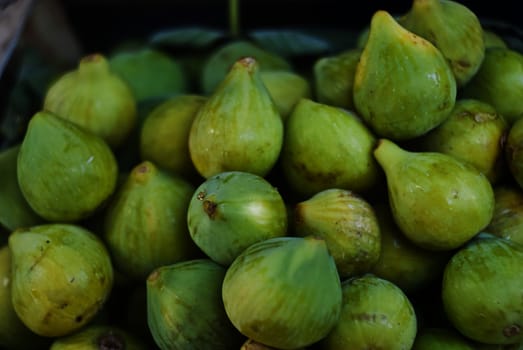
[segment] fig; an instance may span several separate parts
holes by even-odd
[[[353,48],[328,56],[323,56],[317,59],[313,64],[314,90],[315,99],[320,103],[339,107],[350,110],[354,110],[353,93],[353,88],[356,66],[359,60],[363,48]]]
[[[503,147],[509,127],[504,118],[490,105],[482,101],[471,99],[458,99],[448,118],[440,125],[426,134],[421,136],[419,144],[420,150],[439,152],[451,155],[463,161],[467,161],[483,172],[492,183],[497,182],[504,174],[505,168]]]
[[[192,123],[197,112],[206,100],[203,96],[187,94],[181,94],[170,98],[160,103],[147,114],[141,128],[139,138],[139,146],[141,159],[151,161],[161,168],[187,178],[192,178],[196,176],[197,172],[190,157],[188,145],[189,134]]]
[[[18,182],[17,173],[17,160],[20,148],[20,143],[0,151],[0,172],[2,176],[0,179],[0,226],[12,231],[20,227],[26,226],[30,226],[42,223],[44,220],[38,215],[34,211],[27,202],[22,193]]]
[[[418,331],[412,350],[474,350],[475,348],[473,343],[458,332],[451,328],[433,327],[427,327]]]
[[[158,347],[163,350],[170,349],[206,349],[227,350],[240,348],[244,338],[233,326],[227,317],[221,297],[221,287],[226,272],[225,268],[209,259],[194,259],[160,267],[151,273],[146,281],[147,291],[147,316],[149,328]]]
[[[309,198],[296,204],[294,214],[294,227],[296,236],[315,236],[324,239],[330,252],[334,259],[339,274],[342,280],[352,276],[359,275],[369,272],[379,258],[381,245],[379,225],[373,208],[364,198],[351,191],[333,188],[321,191]]]
[[[253,244],[243,251],[227,269],[222,287],[222,296],[226,312],[235,327],[246,337],[262,344],[280,349],[294,349],[308,346],[324,338],[337,324],[341,308],[341,286],[335,263],[329,252],[325,241],[314,237],[286,237],[273,238]]]
[[[103,237],[111,254],[116,268],[132,279],[141,280],[145,279],[155,268],[195,257],[197,250],[188,232],[186,214],[190,199],[194,189],[193,185],[182,178],[165,172],[149,161],[144,161],[137,165],[133,169],[116,192],[105,212]]]
[[[93,53],[81,58],[76,69],[64,73],[49,86],[45,94],[42,109],[55,114],[70,121],[103,138],[113,149],[121,145],[135,128],[137,111],[136,100],[130,87],[123,78],[111,71],[108,60],[103,54]]]
[[[241,350],[277,350],[277,349],[263,344],[255,341],[251,339],[247,339],[242,345],[240,349]]]
[[[88,217],[103,206],[115,190],[118,173],[118,165],[111,149],[103,139],[81,127],[52,113],[44,111],[39,111],[32,116],[30,120],[19,150],[17,160],[17,177],[21,192],[28,203],[37,214],[47,221],[60,222],[75,222]]]
[[[158,49],[150,47],[138,47],[140,48],[122,50],[114,53],[108,59],[109,66],[112,72],[120,76],[128,85],[132,91],[135,99],[138,103],[142,101],[154,98],[168,98],[177,94],[186,93],[188,86],[187,78],[181,64],[168,54]]]
[[[486,227],[485,231],[495,235],[515,242],[523,245],[523,190],[515,184],[502,184],[494,187],[495,202],[494,213],[489,225]]]
[[[9,237],[9,248],[11,252],[12,276],[11,298],[16,313],[24,324],[36,334],[48,337],[56,337],[68,335],[78,330],[91,321],[103,307],[112,289],[113,283],[113,268],[109,253],[101,239],[89,230],[74,224],[49,223],[15,230]]]
[[[484,58],[485,46],[482,26],[476,14],[468,7],[456,1],[450,0],[412,0],[411,7],[398,21],[406,29],[428,40],[438,48],[447,60],[454,74],[458,88],[465,85],[477,72]]]
[[[505,141],[504,148],[506,163],[510,173],[511,180],[513,180],[518,184],[520,188],[523,188],[523,152],[522,154],[523,146],[523,121],[517,120],[509,127],[508,133],[507,137]]]
[[[495,236],[486,232],[482,232],[467,244],[459,249],[451,258],[445,268],[442,283],[442,299],[445,312],[450,322],[457,330],[470,339],[487,344],[515,344],[521,342],[523,338],[523,300],[520,295],[523,288],[523,281],[520,277],[523,273],[523,246],[509,240]]]
[[[49,350],[143,350],[147,349],[144,343],[138,338],[126,330],[114,325],[90,324],[73,334],[57,338],[53,342]]]
[[[244,57],[252,57],[258,62],[261,70],[281,70],[290,71],[292,67],[291,63],[281,56],[275,53],[262,48],[251,41],[236,39],[225,43],[216,48],[208,57],[201,68],[201,93],[206,96],[213,94],[215,90],[225,78],[233,64]]]
[[[190,200],[187,212],[187,219],[190,236],[200,249],[215,262],[227,266],[245,249],[254,243],[275,237],[286,236],[288,219],[286,205],[278,190],[268,181],[261,176],[246,172],[232,171],[217,174],[207,179],[194,191]]]
[[[482,64],[477,72],[473,77],[461,90],[461,96],[464,98],[471,98],[483,101],[493,106],[497,112],[503,116],[510,125],[523,116],[523,99],[521,99],[523,92],[523,54],[515,50],[509,48],[495,47],[485,49],[485,56]]]
[[[281,152],[281,169],[290,189],[303,198],[309,197],[319,191],[331,188],[337,188],[360,192],[365,192],[374,186],[380,178],[380,168],[372,154],[376,139],[373,133],[353,112],[324,104],[308,99],[301,99],[297,104],[285,123],[285,136]]]
[[[339,320],[336,325],[328,335],[320,341],[320,350],[333,350],[352,349],[356,350],[373,349],[404,350],[412,348],[417,331],[417,318],[412,303],[399,287],[388,281],[370,274],[344,280],[341,286],[343,295],[341,312]]]
[[[205,179],[224,171],[245,171],[264,176],[272,169],[278,159],[283,141],[283,121],[272,99],[261,78],[258,61],[252,57],[245,57],[236,61],[232,66],[227,75],[213,93],[200,108],[193,121],[189,135],[189,150],[191,159],[197,170]]]
[[[488,29],[484,28],[483,31],[484,40],[485,48],[495,47],[508,48],[508,45],[504,38],[498,34],[495,30],[491,29]]]
[[[401,148],[398,144],[386,139],[380,139],[374,151],[375,156],[385,173],[391,209],[395,222],[407,238],[424,249],[446,251],[460,247],[488,225],[494,213],[494,195],[492,185],[484,174],[469,163],[459,160],[452,156],[438,152],[415,152]]]
[[[369,35],[356,68],[353,86],[353,95],[355,110],[378,136],[396,141],[409,139],[422,135],[443,122],[448,116],[454,106],[457,92],[457,83],[452,71],[441,51],[426,39],[402,27],[387,11],[379,10],[373,14],[370,25]]]

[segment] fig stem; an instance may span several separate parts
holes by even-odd
[[[229,25],[230,35],[235,38],[239,36],[240,35],[239,14],[239,0],[229,0]]]

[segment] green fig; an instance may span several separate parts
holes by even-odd
[[[243,346],[239,349],[242,350],[277,350],[276,348],[268,346],[264,344],[258,342],[251,339],[247,339],[242,345]]]
[[[20,147],[17,159],[17,176],[20,188],[24,197],[33,210],[44,219],[51,221],[71,222],[86,218],[102,207],[115,190],[118,173],[118,166],[114,154],[103,139],[71,122],[47,111],[39,111],[30,119],[26,133]]]
[[[431,250],[450,250],[460,247],[488,225],[493,215],[494,207],[494,195],[492,185],[484,174],[470,164],[443,153],[435,152],[414,152],[401,148],[398,144],[386,139],[380,139],[374,151],[375,157],[385,172],[390,204],[394,219],[401,231],[413,242],[423,248]]]
[[[341,286],[334,260],[329,253],[325,240],[310,237],[277,237],[253,244],[243,251],[228,268],[222,285],[222,297],[227,315],[237,329],[245,336],[265,345],[281,349],[294,349],[311,345],[324,338],[337,324],[341,308]]]
[[[322,190],[333,188],[339,188],[359,192],[363,192],[373,187],[380,177],[380,169],[372,154],[376,138],[366,125],[352,112],[324,104],[308,99],[301,99],[285,123],[285,136],[281,152],[281,163],[283,174],[292,190],[302,197],[308,197]]]
[[[341,312],[339,320],[333,329],[320,343],[320,350],[342,350],[346,349],[357,350],[377,349],[398,350],[410,350],[414,342],[417,330],[417,319],[412,303],[399,287],[388,281],[377,277],[371,274],[366,274],[360,277],[356,277],[346,280],[342,284],[342,291],[343,295]]]
[[[523,191],[519,186],[512,184],[503,184],[494,187],[495,202],[494,213],[490,222],[485,231],[495,235],[518,243],[523,245]]]
[[[458,332],[451,328],[433,327],[427,327],[418,331],[412,350],[474,350],[475,348],[470,340],[466,338]]]
[[[322,103],[347,109],[354,110],[353,93],[353,86],[356,67],[361,55],[362,48],[352,48],[333,55],[320,57],[313,63],[314,89],[315,100]]]
[[[204,96],[182,94],[171,98],[159,104],[147,114],[141,127],[139,138],[140,155],[142,160],[149,160],[164,169],[187,178],[194,177],[197,173],[189,154],[188,141],[190,129],[195,116],[198,111],[206,100]]]
[[[288,218],[284,200],[276,188],[263,177],[247,172],[232,171],[220,173],[209,178],[200,185],[192,195],[187,212],[187,220],[190,235],[198,247],[214,261],[220,264],[228,266],[244,249],[257,242],[272,238],[286,235]]]
[[[484,38],[485,48],[495,47],[508,48],[508,45],[504,38],[498,34],[495,30],[491,29],[488,29],[484,28],[483,30],[483,34]]]
[[[36,334],[49,337],[55,337],[67,335],[78,330],[91,321],[103,307],[110,294],[113,284],[113,268],[109,253],[101,239],[93,233],[81,226],[70,224],[51,223],[15,230],[9,237],[9,247],[12,259],[12,280],[11,295],[14,309],[24,324]]]
[[[515,344],[523,341],[523,301],[521,294],[523,287],[523,246],[511,241],[489,234],[481,234],[461,248],[452,256],[445,269],[442,282],[442,297],[445,313],[453,326],[463,334],[470,339],[488,344]]]
[[[246,40],[233,40],[219,46],[208,56],[201,69],[201,90],[204,95],[211,95],[226,76],[234,63],[244,57],[252,57],[259,63],[260,69],[267,70],[283,70],[290,71],[292,67],[290,62],[281,56],[262,48],[254,43]]]
[[[428,40],[437,47],[448,61],[456,79],[457,87],[465,85],[477,72],[484,58],[485,48],[483,28],[476,14],[468,7],[454,0],[412,0],[411,8],[398,20],[401,25],[408,30]]]
[[[472,79],[461,89],[461,94],[463,98],[474,98],[488,103],[494,107],[496,111],[502,115],[510,125],[523,116],[523,100],[521,97],[523,93],[523,54],[518,51],[508,48],[496,47],[492,47],[485,50],[485,57],[483,62],[479,69]]]
[[[38,215],[34,211],[27,202],[22,193],[18,182],[17,173],[17,160],[20,148],[20,143],[0,151],[0,172],[2,176],[0,179],[0,226],[5,228],[9,231],[13,231],[19,227],[36,225],[45,221]]]
[[[379,258],[381,245],[379,225],[373,208],[364,198],[351,191],[333,188],[321,191],[306,200],[299,202],[295,205],[294,219],[295,235],[300,236],[312,235],[324,239],[331,254],[335,261],[338,272],[342,280],[355,275],[361,275],[370,271]]]
[[[110,70],[124,79],[131,89],[137,102],[154,98],[164,97],[165,98],[178,94],[186,92],[188,85],[187,78],[181,64],[168,54],[158,49],[149,47],[141,47],[141,48],[122,50],[115,53],[108,58]]]
[[[227,350],[239,348],[244,339],[240,333],[235,329],[226,315],[221,297],[221,287],[226,272],[225,268],[209,259],[195,259],[161,267],[152,272],[146,281],[147,291],[147,316],[149,328],[156,344],[161,350],[174,349],[204,349]]]
[[[512,124],[509,129],[507,137],[504,143],[506,164],[507,164],[511,177],[519,186],[519,187],[523,188],[523,124],[523,117]]]
[[[380,10],[374,13],[371,20],[369,35],[356,68],[353,86],[353,98],[356,111],[378,136],[395,140],[404,140],[420,136],[443,122],[454,106],[457,92],[457,85],[452,71],[441,51],[426,39],[409,31],[403,27],[386,11]]]
[[[133,334],[118,326],[108,325],[89,324],[76,333],[56,338],[51,345],[50,350],[145,350],[147,348],[143,342]]]
[[[223,171],[245,171],[264,176],[272,169],[278,159],[283,141],[283,121],[267,89],[261,80],[258,61],[252,57],[245,57],[236,61],[232,66],[227,75],[199,110],[193,121],[189,135],[189,150],[192,161],[198,171],[203,177],[207,178]]]
[[[68,120],[90,131],[104,139],[112,148],[116,148],[122,144],[130,134],[135,126],[137,113],[136,100],[130,87],[120,76],[112,72],[106,57],[98,52],[81,58],[76,69],[64,73],[49,86],[44,96],[43,109]]]
[[[497,182],[502,176],[505,170],[504,142],[509,130],[509,126],[503,117],[490,105],[482,101],[471,99],[458,99],[448,118],[440,125],[426,134],[421,136],[418,145],[422,151],[428,151],[439,152],[451,155],[463,161],[469,162],[486,175],[489,180],[493,183]]]
[[[116,192],[105,212],[103,236],[114,261],[115,267],[131,278],[139,280],[145,279],[155,268],[195,257],[197,250],[189,234],[186,217],[187,208],[194,189],[193,185],[178,176],[167,173],[148,160],[136,165]]]

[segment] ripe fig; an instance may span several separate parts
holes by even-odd
[[[103,139],[73,123],[52,113],[44,111],[39,111],[30,119],[26,133],[20,147],[17,159],[17,176],[19,185],[23,195],[33,210],[45,220],[57,222],[73,222],[86,218],[102,207],[115,190],[118,173],[118,166],[113,152]]]
[[[234,63],[226,76],[199,110],[193,121],[189,135],[189,150],[191,158],[198,171],[205,179],[224,171],[245,171],[264,176],[272,169],[278,159],[283,141],[283,121],[273,101],[260,76],[258,61],[252,57],[244,57]]]
[[[411,8],[397,21],[408,30],[428,40],[437,47],[448,61],[456,79],[458,87],[465,85],[477,72],[484,58],[485,46],[482,26],[476,14],[468,7],[454,0],[412,0]]]
[[[190,236],[199,248],[217,263],[228,266],[247,247],[257,242],[272,238],[286,235],[288,218],[285,203],[278,190],[262,177],[251,173],[234,171],[217,174],[204,181],[193,193],[187,212],[187,219]]]
[[[494,213],[490,222],[485,231],[495,235],[515,242],[523,245],[523,190],[518,186],[514,184],[502,184],[494,187],[495,202]]]
[[[445,313],[453,326],[468,338],[480,342],[488,344],[515,344],[521,342],[523,338],[523,300],[520,295],[523,288],[523,281],[520,277],[523,273],[523,246],[511,241],[486,233],[480,233],[476,238],[461,248],[452,256],[445,269],[442,282],[442,297]]]
[[[468,339],[452,328],[432,327],[426,327],[418,331],[412,350],[474,350],[475,349],[473,342]]]
[[[294,349],[308,346],[324,338],[338,322],[341,308],[341,285],[334,261],[324,240],[310,237],[277,237],[253,244],[243,251],[228,268],[222,285],[222,296],[226,312],[235,327],[245,336],[253,340],[269,346],[281,349]]]
[[[414,342],[417,330],[417,318],[412,303],[399,287],[388,281],[377,277],[371,274],[366,274],[359,277],[350,278],[342,283],[342,289],[343,297],[340,317],[336,325],[328,335],[320,341],[320,350],[333,350],[352,349],[357,350],[374,349],[402,350],[411,348]]]
[[[152,272],[147,279],[147,315],[149,328],[158,347],[163,350],[172,349],[206,349],[227,350],[240,348],[244,338],[233,326],[227,317],[221,297],[221,287],[226,272],[225,268],[209,259],[195,259],[161,267]]]
[[[43,109],[53,113],[78,125],[103,138],[112,148],[116,148],[124,142],[135,126],[137,113],[136,100],[130,87],[120,76],[113,73],[105,56],[97,52],[83,57],[80,61],[76,69],[66,72],[50,85],[44,97]]]
[[[294,229],[297,236],[314,236],[324,239],[331,254],[335,261],[338,272],[342,280],[352,276],[359,275],[369,272],[379,258],[381,245],[379,225],[373,208],[365,199],[351,191],[339,189],[328,189],[319,192],[307,199],[296,204],[294,214]]]
[[[16,230],[9,237],[9,247],[12,259],[12,303],[17,314],[25,325],[35,333],[42,336],[55,337],[67,335],[78,330],[91,321],[102,308],[112,289],[113,283],[113,268],[109,253],[99,237],[81,226],[70,224],[50,223]]]
[[[386,11],[380,10],[374,13],[371,20],[369,35],[356,68],[353,86],[353,98],[356,111],[378,136],[398,141],[417,137],[429,131],[444,121],[454,106],[457,92],[457,85],[452,71],[441,51],[426,39],[409,31],[403,27]]]
[[[431,250],[450,250],[460,247],[488,225],[493,215],[494,207],[494,195],[492,185],[484,174],[472,165],[440,152],[417,152],[409,151],[386,139],[381,139],[374,151],[375,157],[385,171],[391,209],[395,221],[403,233],[413,242],[421,247]]]

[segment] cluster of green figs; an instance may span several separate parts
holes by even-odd
[[[493,31],[486,30],[472,10],[453,0],[413,0],[411,9],[397,17],[382,9],[375,12],[354,47],[317,58],[308,75],[296,70],[289,58],[239,39],[220,44],[194,71],[197,79],[170,54],[154,47],[129,48],[109,54],[95,53],[84,56],[75,67],[51,81],[40,110],[31,117],[21,143],[0,151],[0,349],[102,350],[173,349],[177,350],[288,349],[353,350],[522,349],[523,337],[523,56]]]

